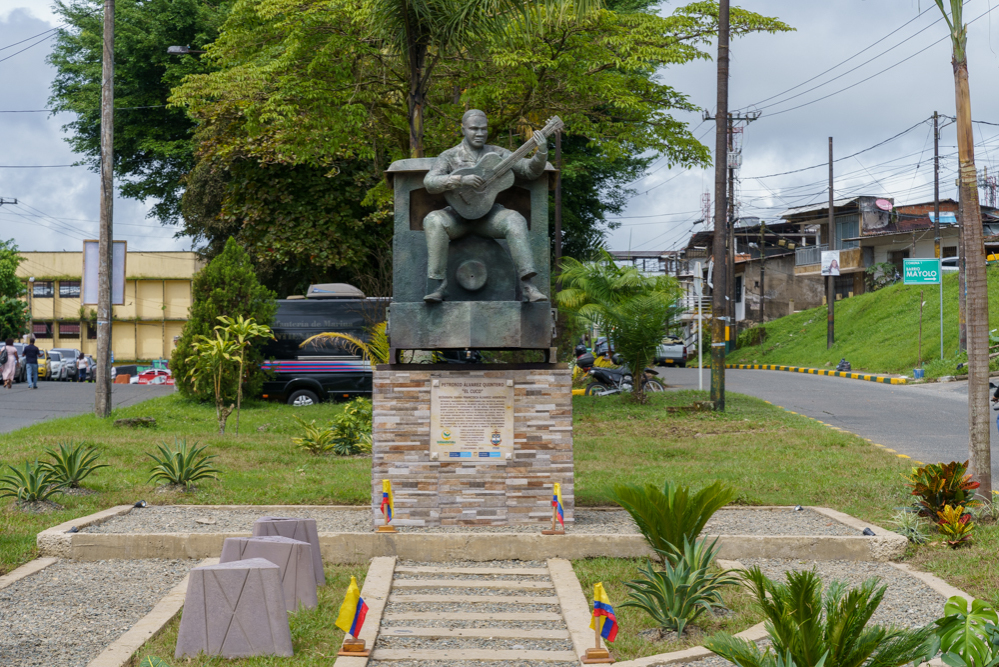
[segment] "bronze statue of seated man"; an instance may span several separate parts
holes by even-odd
[[[447,291],[446,276],[449,242],[471,234],[496,239],[506,239],[521,285],[521,291],[525,299],[532,302],[543,301],[548,299],[531,281],[536,274],[527,223],[521,214],[496,203],[484,215],[475,219],[465,219],[451,206],[429,213],[423,221],[428,253],[428,288],[424,300],[429,303],[438,303],[446,299]],[[452,173],[460,169],[474,167],[486,153],[495,153],[501,158],[507,158],[512,153],[503,148],[486,144],[488,133],[488,121],[484,112],[473,109],[464,113],[462,120],[463,141],[458,145],[441,153],[424,179],[424,185],[430,194],[446,193],[460,189],[471,196],[487,196],[477,192],[487,186],[487,180],[480,175],[460,175]],[[534,141],[538,148],[532,157],[516,160],[509,170],[524,180],[534,180],[542,174],[547,162],[547,143],[542,133],[536,133]]]

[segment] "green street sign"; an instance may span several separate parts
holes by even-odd
[[[929,259],[903,259],[903,283],[907,285],[931,285],[939,284],[941,278],[940,259],[931,258]]]

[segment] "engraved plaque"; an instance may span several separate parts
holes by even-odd
[[[513,451],[514,380],[499,378],[483,378],[471,377],[465,379],[447,378],[433,379],[431,383],[431,424],[430,453],[437,454],[440,461],[476,462],[495,463],[506,459]]]

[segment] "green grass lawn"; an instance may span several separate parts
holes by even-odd
[[[835,306],[835,346],[827,350],[827,311],[825,306],[797,313],[765,323],[767,337],[763,344],[737,349],[726,358],[731,363],[752,363],[794,365],[814,367],[834,366],[842,357],[851,362],[854,371],[901,374],[911,375],[919,360],[919,308],[921,291],[924,299],[922,353],[927,377],[955,374],[956,364],[965,358],[957,355],[958,333],[958,286],[956,272],[944,275],[944,362],[940,361],[940,302],[938,286],[906,286],[899,284],[877,291],[838,301]],[[988,270],[990,321],[999,324],[999,267],[990,266]]]

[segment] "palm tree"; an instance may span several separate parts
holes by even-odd
[[[561,276],[563,290],[556,295],[558,303],[577,316],[592,323],[609,338],[612,348],[622,356],[631,369],[634,378],[633,397],[643,403],[645,399],[642,380],[644,369],[654,360],[656,348],[660,345],[670,319],[676,312],[681,291],[675,278],[668,276],[646,276],[632,266],[619,267],[608,252],[604,251],[594,262],[581,262],[572,258],[564,258]]]
[[[386,330],[387,322],[380,322],[369,330],[369,340],[366,342],[352,335],[340,332],[330,332],[318,334],[307,339],[300,344],[300,349],[312,344],[332,344],[339,343],[355,354],[359,354],[364,360],[378,364],[388,364],[390,349]]]
[[[955,85],[957,137],[959,152],[959,203],[962,222],[966,291],[967,345],[969,375],[968,396],[969,418],[969,456],[971,469],[981,485],[980,494],[989,499],[992,492],[988,387],[989,377],[989,318],[982,222],[977,185],[977,173],[975,163],[967,56],[967,25],[963,23],[963,0],[949,0],[950,12],[949,16],[943,0],[936,0],[950,31],[952,43],[952,61]]]
[[[708,649],[742,667],[775,667],[779,664],[809,667],[899,667],[907,663],[928,661],[927,641],[933,634],[933,626],[916,629],[866,625],[881,603],[886,587],[877,587],[877,579],[869,579],[859,587],[847,591],[843,582],[832,582],[823,595],[821,579],[812,571],[787,572],[787,584],[778,584],[766,577],[757,566],[742,575],[751,593],[754,603],[764,614],[766,628],[773,645],[763,653],[757,644],[719,632],[704,643]]]
[[[407,116],[410,133],[411,157],[424,157],[423,125],[426,100],[434,68],[442,59],[454,55],[489,39],[504,35],[513,18],[524,18],[521,28],[531,28],[530,16],[540,3],[527,0],[370,0],[370,28],[389,51],[403,58],[407,71]],[[559,8],[558,16],[567,16],[566,4],[577,14],[587,13],[600,5],[599,0],[542,0],[541,4]]]

